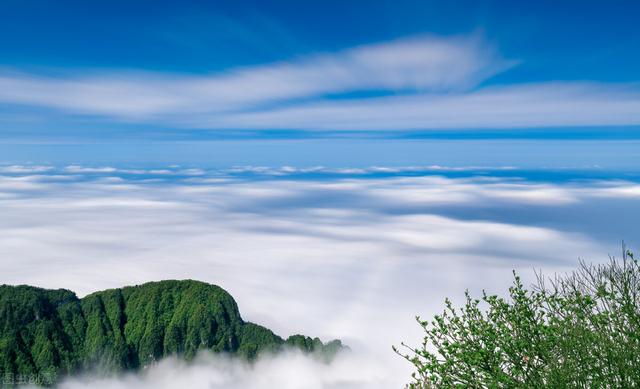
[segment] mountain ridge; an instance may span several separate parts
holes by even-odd
[[[25,285],[0,285],[0,375],[44,375],[56,377],[73,374],[99,366],[107,371],[137,370],[170,355],[177,355],[189,361],[201,350],[235,355],[251,360],[266,352],[276,353],[288,348],[294,348],[329,361],[341,350],[345,348],[339,340],[324,343],[319,339],[295,334],[284,339],[265,327],[243,320],[233,297],[221,287],[196,280],[164,280],[94,292],[81,298],[68,289],[46,289]]]

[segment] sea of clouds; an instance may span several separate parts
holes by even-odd
[[[383,365],[361,354],[346,353],[341,355],[330,365],[298,352],[290,352],[278,355],[264,356],[251,365],[241,360],[203,352],[193,361],[185,362],[175,358],[167,358],[139,373],[130,373],[113,376],[94,374],[64,380],[58,385],[62,389],[87,389],[91,388],[110,389],[140,388],[147,389],[197,388],[218,389],[271,389],[275,388],[288,389],[339,389],[362,388],[380,389],[396,387],[401,387],[400,381],[393,379]]]
[[[202,388],[399,388],[410,379],[411,366],[390,349],[403,341],[416,345],[422,339],[414,315],[430,316],[441,311],[445,296],[459,302],[465,289],[498,293],[510,283],[512,269],[531,281],[534,268],[549,274],[573,269],[579,258],[600,263],[619,251],[622,238],[633,247],[638,247],[634,217],[640,208],[640,184],[623,176],[604,180],[560,180],[529,179],[510,167],[491,171],[470,167],[464,176],[451,176],[465,170],[438,167],[349,169],[241,168],[219,171],[174,167],[150,170],[97,167],[0,166],[0,261],[3,283],[72,289],[81,296],[96,290],[164,279],[197,279],[222,286],[235,297],[244,318],[265,325],[283,337],[299,332],[327,340],[339,337],[353,349],[329,365],[295,353],[264,357],[252,366],[229,358],[204,354],[192,365],[169,358],[139,374],[116,377],[82,377],[63,382],[62,388],[164,388],[184,386]]]

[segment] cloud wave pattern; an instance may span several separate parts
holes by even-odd
[[[203,356],[203,363],[188,368],[172,360],[139,376],[100,380],[96,385],[101,388],[148,387],[164,382],[197,387],[252,388],[282,387],[363,388],[402,386],[410,376],[410,366],[391,352],[390,346],[405,341],[415,344],[421,337],[413,315],[429,316],[440,311],[444,297],[460,300],[463,290],[497,292],[504,289],[514,268],[529,280],[535,267],[551,274],[573,268],[579,256],[592,261],[605,261],[608,253],[617,253],[619,239],[635,237],[601,237],[607,223],[595,223],[594,203],[614,221],[623,221],[640,207],[640,192],[637,182],[618,180],[596,181],[543,182],[514,177],[473,176],[454,179],[443,175],[442,168],[426,176],[406,177],[347,176],[318,179],[295,179],[295,168],[272,169],[283,174],[257,179],[201,169],[198,175],[183,174],[177,177],[167,173],[181,168],[164,169],[153,178],[136,178],[131,169],[75,167],[71,169],[33,167],[31,174],[15,166],[0,174],[0,259],[4,283],[70,288],[84,295],[95,290],[168,278],[193,278],[220,285],[229,291],[237,300],[245,319],[265,324],[280,334],[305,333],[343,340],[353,348],[353,354],[328,367],[295,355],[262,360],[249,374],[242,365]],[[632,234],[633,223],[620,222],[620,232]],[[67,382],[67,388],[88,387],[82,380]],[[570,212],[580,215],[576,223],[563,216]],[[315,377],[316,386],[308,386],[304,377]]]

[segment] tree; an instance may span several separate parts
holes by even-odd
[[[573,388],[640,387],[640,266],[631,253],[623,247],[622,261],[612,257],[606,265],[589,265],[581,261],[579,269],[568,275],[546,278],[539,273],[537,283],[528,291],[514,271],[514,281],[507,298],[483,293],[480,299],[475,299],[467,292],[464,306],[456,309],[447,298],[445,311],[429,322],[416,318],[426,333],[421,347],[413,348],[403,344],[407,351],[394,350],[414,365],[416,369],[408,388],[538,388],[542,387]]]

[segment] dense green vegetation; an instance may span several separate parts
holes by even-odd
[[[402,355],[417,368],[411,388],[640,388],[640,266],[631,253],[624,250],[622,261],[612,259],[608,264],[595,266],[582,263],[580,269],[569,275],[546,279],[540,275],[532,290],[525,289],[517,275],[507,298],[484,294],[480,299],[473,299],[467,292],[465,306],[456,309],[447,299],[445,312],[431,321],[417,320],[426,333],[423,345]]]
[[[220,287],[196,281],[162,281],[136,286],[97,292],[80,299],[69,290],[49,290],[28,286],[0,286],[0,376],[41,376],[56,377],[84,370],[99,368],[114,371],[136,369],[169,355],[178,355],[188,360],[194,357],[199,350],[232,353],[252,360],[262,352],[277,352],[286,347],[296,348],[329,360],[344,346],[337,340],[324,344],[318,339],[295,335],[285,340],[264,327],[242,320],[234,299]]]

